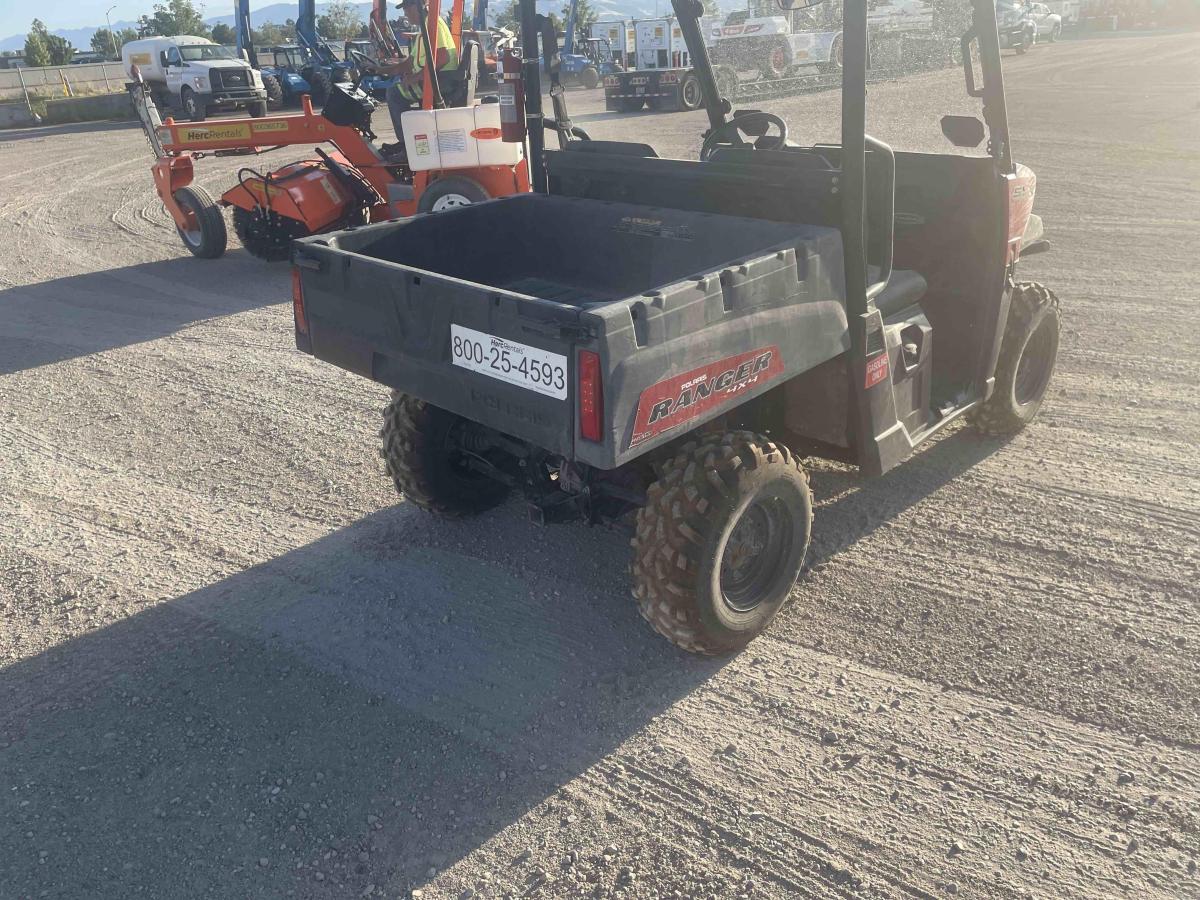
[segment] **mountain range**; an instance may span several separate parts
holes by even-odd
[[[592,6],[598,11],[601,19],[624,19],[644,18],[670,14],[670,0],[592,0]],[[274,3],[250,12],[251,26],[256,27],[268,22],[280,24],[297,16],[297,3]],[[64,37],[77,49],[90,50],[91,35],[102,25],[68,29],[54,29],[51,33]],[[26,37],[24,33],[0,39],[0,51],[10,50],[19,51],[23,49]],[[568,0],[538,0],[537,6],[540,12],[560,11]],[[221,23],[233,26],[235,14],[231,13],[208,18],[204,21],[210,26]],[[726,12],[745,7],[744,0],[719,0],[720,8]],[[368,1],[354,4],[365,22],[372,5]],[[113,22],[113,29],[136,28],[136,21]],[[509,0],[492,0],[491,12],[505,8]],[[324,13],[329,3],[317,3],[317,16]],[[234,6],[231,0],[228,7]]]

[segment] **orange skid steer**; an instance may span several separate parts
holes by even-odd
[[[310,97],[304,95],[299,113],[258,118],[213,120],[202,123],[177,123],[171,118],[161,120],[149,91],[137,72],[127,86],[157,159],[152,168],[156,189],[189,252],[201,258],[217,258],[225,251],[228,237],[221,207],[231,207],[234,229],[249,253],[264,260],[287,260],[292,239],[346,227],[407,216],[530,190],[529,173],[522,144],[502,143],[499,128],[476,127],[466,130],[466,150],[438,160],[438,168],[424,167],[402,155],[384,154],[375,144],[370,122],[377,103],[354,85],[335,84],[321,113],[314,112]],[[194,182],[194,161],[207,156],[254,155],[298,144],[316,145],[313,156],[264,173],[247,167],[238,171],[238,182],[216,199]],[[499,105],[474,103],[478,44],[461,46],[459,71],[440,74],[455,87],[450,104],[465,107],[456,111],[484,124],[499,116]],[[433,71],[435,53],[427,53],[422,111],[445,105]],[[433,0],[421,31],[436,34],[438,3]],[[461,26],[452,36],[461,43]]]

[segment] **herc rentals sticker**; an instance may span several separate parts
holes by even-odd
[[[784,366],[777,346],[768,346],[726,358],[659,382],[643,391],[640,397],[629,447],[633,448],[647,440],[696,418],[706,411],[783,373]]]
[[[180,143],[213,143],[246,139],[250,138],[250,130],[248,124],[233,124],[218,126],[189,126],[177,127]]]

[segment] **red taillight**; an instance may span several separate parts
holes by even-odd
[[[295,325],[298,332],[302,334],[308,334],[308,325],[305,311],[301,278],[300,268],[292,267],[292,297]]]
[[[603,415],[603,395],[599,354],[593,351],[581,350],[578,356],[578,399],[580,419],[580,433],[584,439],[594,442],[601,442],[601,422]]]

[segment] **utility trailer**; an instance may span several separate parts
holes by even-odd
[[[606,109],[610,111],[633,112],[646,107],[655,111],[680,111],[697,109],[704,103],[699,79],[693,67],[691,54],[678,21],[673,17],[635,21],[631,27],[635,45],[631,54],[633,71],[611,73],[604,78]],[[702,17],[699,26],[706,42],[718,27],[719,17]]]
[[[645,144],[567,139],[566,107],[556,102],[557,152],[540,149],[541,128],[529,132],[534,192],[426,216],[306,238],[293,244],[293,306],[299,349],[394,389],[382,432],[386,470],[409,503],[449,517],[480,513],[519,490],[537,521],[634,514],[632,582],[638,610],[657,631],[688,651],[715,654],[740,649],[767,627],[792,591],[809,547],[814,502],[800,453],[848,462],[870,477],[897,467],[921,444],[963,417],[986,435],[1017,432],[1037,415],[1053,373],[1059,338],[1059,301],[1047,287],[1015,279],[1020,257],[1049,248],[1032,208],[1036,179],[1012,158],[993,1],[971,0],[972,21],[961,42],[967,91],[982,101],[982,117],[944,116],[942,132],[958,148],[986,146],[985,156],[899,152],[866,134],[867,0],[846,0],[841,143],[805,146],[789,141],[787,122],[769,111],[730,109],[720,96],[700,31],[698,0],[672,0],[701,82],[709,124],[698,160],[663,159]],[[525,122],[541,119],[537,61],[525,61]],[[534,0],[522,0],[524,46],[534,45]],[[461,234],[489,235],[461,252]]]

